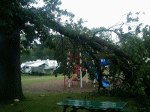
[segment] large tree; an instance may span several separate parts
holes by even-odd
[[[71,13],[67,13],[67,11],[60,10],[60,9],[56,6],[62,3],[58,0],[45,0],[43,1],[47,4],[43,7],[41,8],[35,8],[31,6],[31,3],[35,3],[37,1],[35,0],[10,0],[12,1],[1,0],[0,3],[0,12],[1,16],[0,21],[0,49],[1,53],[0,64],[0,99],[3,100],[7,100],[20,99],[20,101],[23,97],[22,89],[21,84],[20,60],[20,31],[23,30],[26,34],[26,38],[27,42],[31,43],[35,37],[40,37],[42,43],[43,42],[44,42],[49,35],[49,25],[47,28],[47,24],[51,25],[56,27],[56,24],[52,21],[59,21],[60,15],[64,15],[73,16]],[[55,17],[55,12],[57,15],[57,17]]]
[[[20,8],[20,4],[15,1],[16,0],[10,1],[5,2],[7,1],[2,0],[0,3],[0,12],[2,16],[1,15],[0,32],[0,48],[1,52],[0,67],[0,99],[3,100],[11,100],[16,98],[21,99],[23,95],[22,92],[21,84],[20,65],[20,33],[21,27],[22,27],[24,22],[21,18],[22,14],[21,15],[22,10]]]

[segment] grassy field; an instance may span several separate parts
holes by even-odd
[[[23,78],[21,79],[26,81],[22,81],[22,86],[30,85],[31,83],[44,82],[57,80],[61,80],[65,78],[64,77],[60,77],[48,76],[50,77],[46,76],[41,76],[43,77],[39,76],[34,76],[36,77],[32,76],[23,76]],[[42,79],[32,80],[26,80],[24,79],[34,79],[35,78],[40,78]]]
[[[6,105],[4,104],[0,106],[0,112],[62,112],[63,110],[63,106],[57,106],[56,103],[60,102],[66,99],[70,99],[85,100],[102,101],[109,101],[124,102],[128,102],[128,103],[125,108],[126,109],[131,110],[131,112],[139,112],[135,109],[137,108],[133,99],[126,99],[124,100],[118,99],[115,97],[104,97],[106,96],[96,97],[92,95],[94,94],[90,93],[61,93],[53,94],[51,93],[47,94],[45,93],[39,94],[24,92],[26,99],[20,102],[15,102],[17,103],[12,102],[12,103]],[[87,110],[78,110],[78,112],[87,112]],[[68,112],[72,108],[68,108],[67,111]]]
[[[27,79],[38,78],[42,78],[51,77],[55,77],[55,75],[53,74],[48,74],[41,76],[35,76],[26,74],[22,74],[21,77],[21,79]],[[56,76],[63,76],[63,74],[59,74]]]
[[[70,99],[85,100],[105,101],[111,101],[122,102],[126,102],[128,103],[125,107],[124,109],[131,110],[131,112],[138,112],[137,107],[138,109],[137,102],[132,98],[123,98],[103,96],[99,96],[99,97],[94,94],[96,93],[56,93],[58,94],[50,93],[40,93],[30,92],[24,91],[24,94],[26,98],[22,101],[18,102],[12,102],[8,104],[0,104],[0,112],[62,112],[63,110],[63,106],[57,106],[56,103],[58,103],[66,99]],[[50,77],[54,77],[52,78],[42,79],[38,80],[34,80],[22,81],[23,86],[28,85],[29,85],[32,83],[49,81],[56,80],[60,80],[64,78],[62,77],[47,76]],[[39,78],[39,76],[24,76],[23,79],[26,79]],[[87,110],[78,110],[78,112],[87,112]],[[67,112],[72,109],[70,108],[69,109],[68,107]],[[46,76],[42,76],[41,78],[48,77]],[[140,111],[143,112],[144,112],[144,110]]]

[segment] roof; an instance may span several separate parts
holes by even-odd
[[[21,68],[24,66],[36,67],[40,67],[38,66],[45,64],[48,66],[45,66],[45,69],[54,68],[58,66],[57,60],[52,60],[46,59],[48,60],[43,60],[37,59],[36,61],[32,61],[24,63],[21,64]]]
[[[23,63],[21,64],[21,68],[25,66],[27,64]]]
[[[46,64],[43,62],[39,63],[35,63],[27,66],[35,67],[39,67],[41,65]]]

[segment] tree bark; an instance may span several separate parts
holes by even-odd
[[[23,97],[21,82],[20,62],[20,28],[16,26],[15,26],[11,32],[8,32],[9,29],[1,28],[0,31],[0,50],[1,54],[0,63],[0,97],[1,101],[4,100],[4,101],[16,99],[20,99],[20,100],[25,97]]]

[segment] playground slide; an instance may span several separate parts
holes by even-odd
[[[104,87],[110,87],[110,82],[106,81],[103,77],[102,79],[102,83]],[[98,73],[96,71],[95,76],[95,77],[98,82]]]
[[[103,77],[102,79],[102,83],[104,87],[110,87],[110,82],[106,81]],[[96,71],[94,72],[96,80],[98,81],[98,73]],[[89,70],[90,69],[93,67],[89,66]],[[86,64],[88,64],[87,61]]]

